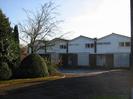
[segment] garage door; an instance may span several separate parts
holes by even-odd
[[[129,54],[115,54],[114,57],[114,66],[117,67],[129,67],[130,58]]]
[[[78,65],[83,66],[88,66],[89,64],[89,54],[87,53],[79,53],[78,56]]]

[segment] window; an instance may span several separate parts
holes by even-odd
[[[90,48],[90,44],[88,43],[86,44],[85,45],[86,48]]]
[[[92,42],[91,44],[91,48],[94,48],[94,44]]]
[[[60,45],[60,49],[66,49],[68,47],[65,45]]]
[[[119,45],[120,47],[124,47],[124,42],[120,42]]]
[[[92,43],[86,43],[85,46],[85,48],[94,48],[94,44]]]
[[[120,42],[119,45],[121,47],[130,47],[131,45],[131,43],[129,42]]]
[[[132,46],[131,45],[131,43],[129,42],[125,42],[125,46],[128,47]]]

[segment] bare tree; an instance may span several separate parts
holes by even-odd
[[[47,2],[49,3],[44,3],[46,4],[41,5],[40,9],[33,12],[32,11],[24,10],[27,15],[27,20],[25,22],[27,23],[20,23],[20,29],[22,34],[23,34],[21,38],[21,40],[23,40],[25,42],[29,43],[29,47],[31,48],[31,53],[35,53],[38,50],[43,47],[46,49],[46,46],[51,46],[47,41],[47,40],[50,36],[52,38],[56,36],[57,35],[56,33],[58,29],[58,25],[61,21],[62,20],[57,20],[57,13],[55,11],[57,7],[55,6],[53,2]],[[42,41],[44,41],[40,43],[44,43],[45,46],[39,46],[38,42],[36,42],[37,40]]]

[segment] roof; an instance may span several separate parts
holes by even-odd
[[[130,38],[130,37],[123,35],[115,33],[111,33],[111,34],[105,36],[98,39],[99,40],[106,38],[112,35],[116,35],[128,38]]]
[[[85,36],[81,35],[69,41],[72,41],[81,37],[93,40],[95,39],[87,37]]]
[[[59,40],[64,41],[70,41],[62,38],[55,38],[50,41],[55,41]]]

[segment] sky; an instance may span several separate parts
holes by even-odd
[[[58,18],[64,21],[64,22],[61,23],[60,27],[63,33],[71,32],[65,37],[69,39],[70,39],[80,35],[82,35],[93,38],[97,37],[99,38],[103,36],[107,35],[111,33],[116,33],[128,36],[130,36],[130,0],[52,0],[57,5],[58,5],[57,11],[59,14]],[[41,4],[51,1],[51,0],[0,0],[0,7],[9,19],[12,24],[13,25],[23,22],[26,17],[26,15],[24,11],[21,9],[25,8],[24,9],[34,10],[39,8]]]

